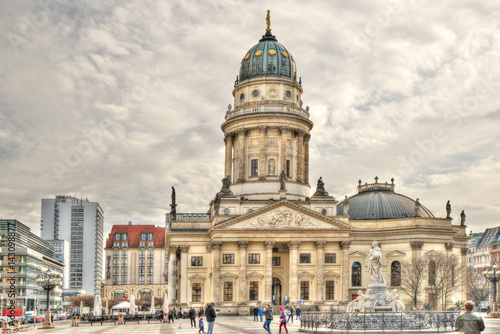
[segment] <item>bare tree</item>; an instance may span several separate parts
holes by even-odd
[[[438,303],[439,301],[443,310],[445,310],[449,299],[453,291],[457,289],[460,285],[458,274],[462,271],[458,257],[437,252],[433,252],[428,255],[428,284],[432,297],[433,309],[437,309]]]
[[[413,257],[413,258],[403,261],[401,267],[401,288],[402,292],[412,299],[414,307],[417,308],[418,300],[419,293],[424,285],[427,275],[427,267],[428,259],[425,257]]]
[[[75,307],[75,306],[79,307],[81,302],[82,302],[83,307],[93,307],[94,303],[94,296],[88,295],[80,295],[78,296],[72,296],[67,299],[71,302],[71,306]]]
[[[490,285],[488,281],[484,277],[482,270],[475,268],[467,267],[467,291],[471,299],[475,302],[479,302],[485,300],[489,296],[490,290]]]

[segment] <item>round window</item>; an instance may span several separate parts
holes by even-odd
[[[240,103],[244,103],[245,97],[245,96],[243,92],[240,96]]]
[[[326,209],[322,209],[321,212],[322,215],[326,215],[327,214],[327,210]]]
[[[287,98],[291,98],[291,92],[287,90],[285,93],[285,94]]]
[[[230,211],[228,208],[225,208],[223,212],[224,212],[225,215],[229,215]]]
[[[261,93],[257,90],[255,90],[252,92],[252,96],[255,98],[259,96],[260,94]]]

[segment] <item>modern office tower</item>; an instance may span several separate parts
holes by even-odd
[[[63,264],[54,259],[54,250],[49,243],[31,232],[29,227],[14,219],[0,219],[0,283],[1,309],[5,310],[7,306],[14,305],[15,309],[21,309],[25,306],[25,311],[30,311],[46,308],[47,294],[41,287],[37,285],[36,278],[38,274],[45,274],[49,268],[53,274],[63,275]],[[51,310],[60,310],[62,307],[62,291],[61,287],[56,287],[50,294],[49,302]],[[15,284],[12,285],[11,277],[15,277]],[[15,286],[15,292],[11,291],[11,286]],[[15,240],[12,246],[13,234]]]
[[[41,226],[41,237],[46,240],[65,240],[69,242],[70,255],[69,262],[69,289],[76,294],[84,293],[88,295],[99,295],[102,281],[103,253],[103,212],[98,202],[91,202],[87,199],[81,199],[66,195],[59,195],[52,199],[42,199]]]

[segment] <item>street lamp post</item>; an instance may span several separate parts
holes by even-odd
[[[37,275],[36,279],[37,285],[42,286],[43,290],[47,291],[47,302],[46,307],[47,311],[45,312],[44,323],[43,328],[52,327],[49,299],[50,297],[50,291],[54,290],[57,286],[61,286],[62,280],[61,276],[57,274],[52,273],[49,268],[45,274],[41,274]]]
[[[500,271],[499,267],[495,262],[491,268],[489,269],[484,268],[483,273],[484,277],[490,281],[492,283],[493,287],[493,294],[492,309],[490,313],[490,317],[499,317],[498,305],[497,300],[497,292],[496,290],[497,282],[500,281]]]

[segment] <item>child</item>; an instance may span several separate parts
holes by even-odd
[[[204,329],[203,317],[200,317],[199,320],[199,329],[198,333],[202,333],[205,334]]]

